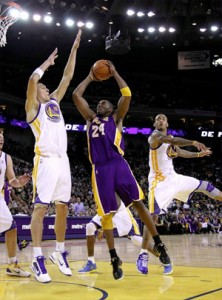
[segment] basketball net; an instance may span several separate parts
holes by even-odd
[[[5,3],[0,1],[0,7],[4,7],[4,8],[0,14],[0,47],[4,47],[6,44],[7,43],[6,38],[7,31],[9,27],[17,21],[20,17],[21,7],[17,4],[14,2],[9,2]],[[14,11],[14,12],[12,11],[13,9]]]

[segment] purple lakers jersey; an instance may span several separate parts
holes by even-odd
[[[103,118],[96,116],[92,122],[87,132],[88,145],[89,153],[89,159],[92,164],[103,163],[116,157],[123,156],[124,154],[124,143],[123,139],[122,134],[116,126],[113,116],[108,116],[110,117]]]

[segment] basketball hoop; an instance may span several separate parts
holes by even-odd
[[[14,2],[7,2],[4,0],[0,0],[0,6],[1,10],[0,17],[0,47],[2,47],[6,45],[6,36],[8,28],[17,21],[20,17],[21,9],[20,5]]]

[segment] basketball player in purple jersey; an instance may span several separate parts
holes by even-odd
[[[91,70],[87,77],[80,83],[73,93],[73,100],[79,111],[87,122],[87,131],[89,158],[92,165],[92,185],[94,196],[97,206],[98,215],[102,217],[101,224],[105,235],[111,258],[111,262],[113,269],[113,275],[116,280],[123,278],[123,272],[120,266],[122,263],[116,252],[114,242],[112,217],[118,208],[115,193],[119,195],[126,207],[132,204],[138,212],[141,219],[149,229],[155,242],[155,246],[159,252],[161,259],[164,264],[170,264],[170,259],[153,223],[152,218],[148,210],[143,203],[144,195],[133,174],[127,162],[123,157],[124,153],[124,143],[122,133],[123,120],[128,111],[131,99],[131,92],[126,83],[116,70],[113,64],[109,62],[111,72],[118,85],[122,95],[119,99],[116,110],[108,100],[100,100],[97,106],[97,112],[92,111],[87,102],[83,97],[83,94],[90,83],[96,80]]]

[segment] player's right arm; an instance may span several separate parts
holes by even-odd
[[[86,121],[90,122],[95,118],[96,114],[93,110],[91,110],[88,103],[84,97],[83,98],[83,93],[84,93],[87,87],[92,80],[94,80],[92,73],[90,71],[90,73],[78,86],[74,91],[72,97],[74,103],[78,110]]]
[[[56,48],[44,63],[33,72],[29,79],[26,94],[26,99],[25,108],[27,117],[27,121],[30,122],[36,115],[38,108],[39,103],[37,97],[37,85],[44,73],[48,68],[50,66],[55,64],[54,60],[58,57],[57,52],[58,52],[57,48]]]
[[[167,135],[159,131],[155,131],[150,137],[149,139],[149,143],[152,149],[153,148],[157,148],[160,144],[165,143],[167,143],[173,145],[182,147],[187,146],[192,146],[196,147],[199,151],[205,151],[209,149],[209,148],[202,143],[201,143],[197,141],[190,140],[178,137],[174,137],[171,135]]]

